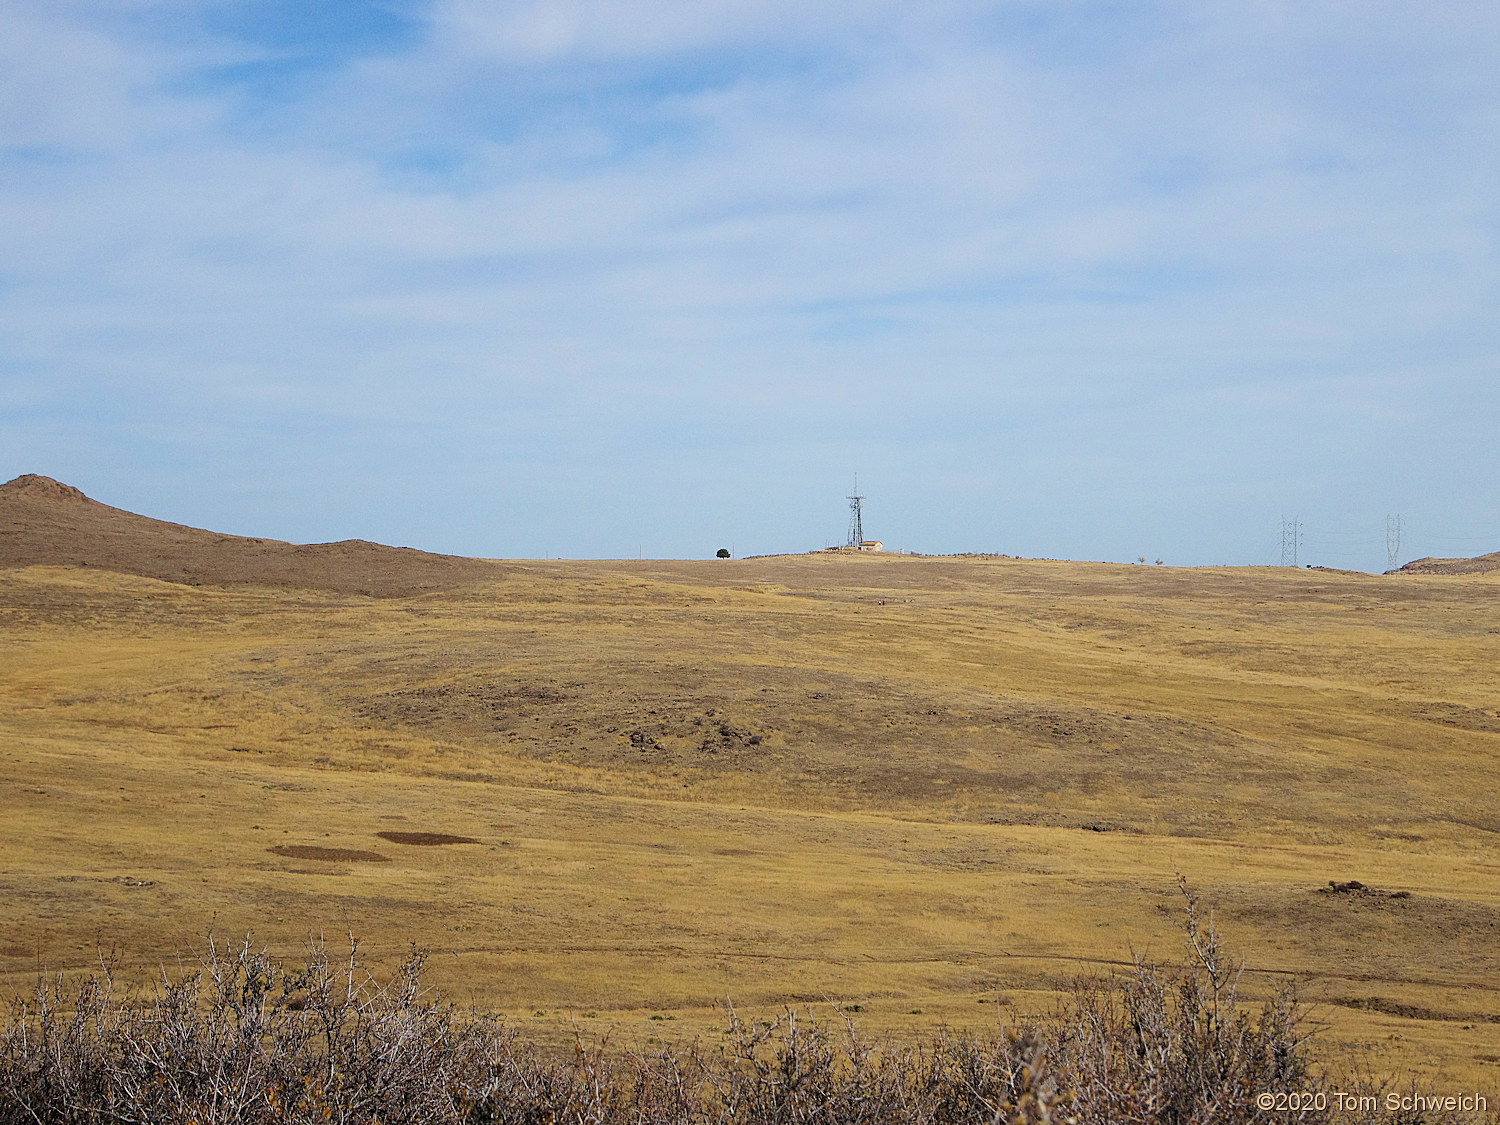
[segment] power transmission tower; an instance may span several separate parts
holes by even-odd
[[[848,546],[858,550],[864,538],[862,527],[862,501],[866,498],[858,493],[857,474],[855,474],[854,493],[846,498],[850,501],[851,514],[848,537]]]
[[[1281,524],[1281,565],[1297,567],[1299,551],[1302,539],[1301,522],[1296,518],[1289,520],[1283,517]]]
[[[1397,568],[1401,551],[1402,523],[1401,516],[1399,514],[1392,516],[1388,516],[1386,523],[1386,541],[1389,569],[1393,570]]]

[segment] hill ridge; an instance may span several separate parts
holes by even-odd
[[[439,554],[356,539],[310,544],[228,534],[156,519],[101,503],[77,488],[44,475],[29,472],[0,485],[0,567],[39,565],[91,567],[185,584],[282,586],[376,595],[391,595],[503,577],[508,569],[495,561]]]

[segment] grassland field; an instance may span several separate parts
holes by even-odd
[[[1185,569],[983,558],[818,555],[709,562],[516,562],[496,568],[494,579],[387,597],[264,586],[194,586],[82,567],[0,567],[0,987],[23,992],[40,969],[87,969],[110,949],[139,981],[201,948],[204,935],[245,936],[292,960],[319,934],[392,964],[413,941],[432,950],[429,979],[447,995],[558,1043],[577,1025],[620,1046],[718,1036],[726,999],[743,1012],[836,1002],[878,1034],[921,1035],[937,1024],[985,1028],[1050,1008],[1077,974],[1121,972],[1135,954],[1178,960],[1176,873],[1188,877],[1245,963],[1252,997],[1293,978],[1312,1007],[1321,1058],[1500,1094],[1500,576],[1380,576],[1283,568]],[[401,833],[447,833],[473,842],[416,845]]]

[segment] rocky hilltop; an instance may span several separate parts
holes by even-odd
[[[1470,558],[1441,558],[1429,557],[1411,561],[1390,574],[1436,574],[1459,575],[1477,574],[1500,570],[1500,551]]]

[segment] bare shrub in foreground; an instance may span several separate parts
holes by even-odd
[[[1185,883],[1188,970],[1172,972],[1139,959],[1124,986],[1101,980],[1079,982],[1066,1008],[1050,1019],[985,1037],[939,1032],[923,1047],[870,1043],[842,1012],[830,1024],[793,1010],[772,1021],[746,1022],[731,1009],[725,1046],[617,1054],[577,1038],[571,1058],[551,1058],[493,1019],[459,1012],[421,991],[424,955],[415,949],[385,984],[364,972],[355,945],[338,961],[317,944],[302,966],[288,970],[245,942],[225,947],[211,939],[196,968],[161,978],[148,996],[120,995],[109,963],[71,987],[61,976],[43,976],[30,998],[17,1002],[0,1033],[0,1125],[70,1123],[444,1125],[765,1125],[913,1123],[917,1125],[1117,1125],[1340,1121],[1355,1125],[1500,1121],[1496,1114],[1386,1112],[1382,1085],[1367,1081],[1360,1090],[1381,1096],[1357,1112],[1330,1103],[1323,1081],[1311,1074],[1293,992],[1278,993],[1253,1017],[1238,1001],[1239,974]],[[1326,1096],[1322,1105],[1291,1113],[1258,1107],[1259,1095],[1279,1091]]]
[[[1118,1001],[1098,985],[1077,985],[1069,1015],[1059,1021],[1057,1045],[1080,1103],[1088,1108],[1081,1119],[1120,1122],[1178,1122],[1255,1120],[1256,1096],[1265,1091],[1299,1091],[1309,1088],[1306,1037],[1300,1034],[1296,995],[1290,987],[1277,993],[1254,1018],[1241,1006],[1238,992],[1242,968],[1231,963],[1211,922],[1204,924],[1196,897],[1182,881],[1187,914],[1182,926],[1190,958],[1189,967],[1174,979],[1139,957]]]

